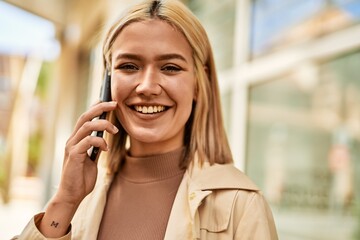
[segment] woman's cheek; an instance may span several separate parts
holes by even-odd
[[[122,84],[117,81],[117,82],[112,84],[112,89],[111,87],[112,95],[112,99],[115,101],[119,101],[121,100],[121,96],[124,96],[124,92],[125,88],[124,84]]]

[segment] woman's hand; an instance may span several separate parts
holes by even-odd
[[[106,120],[101,120],[91,121],[94,117],[100,116],[102,112],[106,112],[114,110],[116,106],[116,102],[104,102],[96,105],[88,111],[81,115],[76,124],[74,131],[66,143],[63,169],[61,181],[59,189],[56,195],[61,200],[71,204],[78,205],[93,189],[96,181],[97,171],[97,167],[96,162],[91,161],[87,152],[93,146],[98,147],[103,151],[108,151],[108,146],[106,142],[103,138],[90,135],[94,131],[106,131],[112,134],[116,134],[118,130],[113,124]]]
[[[73,216],[82,200],[92,191],[96,183],[97,171],[97,163],[89,159],[88,150],[93,146],[98,147],[103,151],[108,151],[108,146],[106,142],[102,137],[91,136],[93,131],[106,131],[112,134],[116,134],[118,130],[113,124],[106,120],[92,120],[104,112],[108,112],[114,110],[117,104],[116,102],[103,102],[95,105],[86,112],[81,115],[77,122],[73,132],[66,144],[63,167],[60,185],[58,190],[54,197],[50,202],[40,225],[40,231],[47,237],[60,237],[66,234],[67,229]]]

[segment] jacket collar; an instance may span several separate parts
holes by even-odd
[[[259,191],[259,188],[242,172],[231,164],[215,164],[211,166],[209,163],[206,163],[201,166],[199,164],[196,160],[193,165],[189,169],[189,175],[191,179],[191,183],[188,188],[194,191],[199,190],[205,190],[228,189],[240,189],[254,191]]]

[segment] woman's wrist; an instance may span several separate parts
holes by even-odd
[[[63,236],[67,234],[73,217],[77,209],[78,205],[79,204],[75,204],[61,200],[55,196],[49,203],[44,215],[38,227],[40,232],[46,237],[54,238],[58,238]]]

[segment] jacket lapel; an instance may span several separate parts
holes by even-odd
[[[187,196],[188,194],[187,186],[189,177],[188,173],[186,172],[180,185],[176,196],[173,205],[168,222],[165,235],[164,240],[179,240],[192,239],[192,231],[191,233],[192,225],[192,219],[189,210],[189,204]]]

